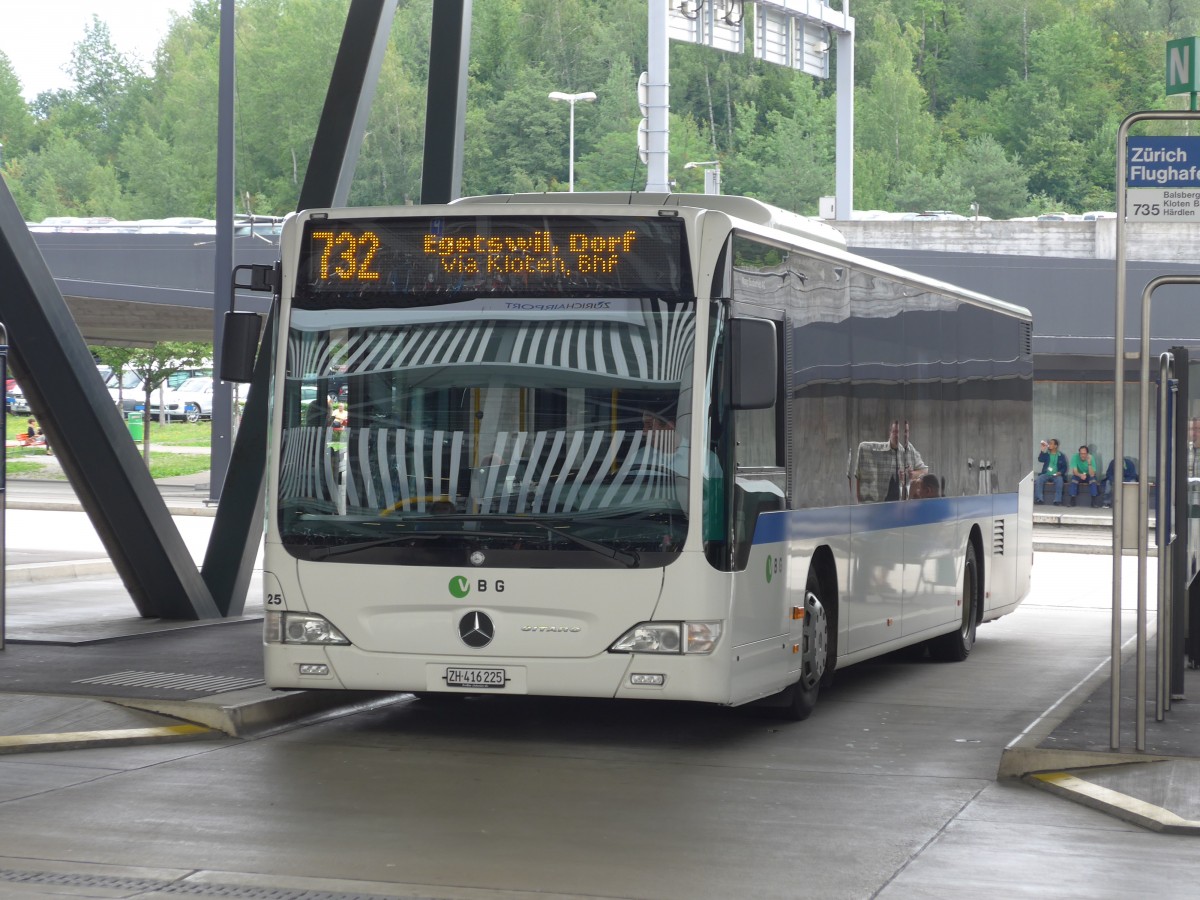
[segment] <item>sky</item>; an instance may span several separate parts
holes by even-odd
[[[27,100],[32,100],[43,91],[71,87],[72,83],[64,68],[70,63],[72,48],[81,40],[93,14],[107,24],[114,45],[125,55],[133,55],[143,63],[148,73],[158,45],[167,32],[172,12],[183,15],[192,8],[192,0],[0,0],[0,49],[9,59]]]

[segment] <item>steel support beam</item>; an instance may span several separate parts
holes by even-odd
[[[233,293],[230,274],[233,270],[234,246],[235,142],[234,117],[235,79],[235,0],[222,0],[220,9],[215,240],[213,294],[213,363],[215,372],[220,372],[224,352],[222,330],[225,312],[233,307]],[[209,500],[218,502],[230,459],[234,420],[231,384],[218,380],[214,381],[211,416]]]
[[[461,196],[467,77],[469,57],[472,0],[435,0],[432,19],[421,195],[421,203],[447,203]]]
[[[214,618],[218,611],[127,429],[96,372],[95,363],[6,185],[0,180],[0,318],[7,328],[12,366],[71,483],[141,616],[174,619]]]
[[[263,335],[243,417],[234,444],[202,569],[203,578],[223,615],[238,615],[242,612],[262,531],[263,497],[267,436],[268,400],[277,317],[272,310]],[[346,162],[361,139],[366,116],[360,114],[360,107],[369,103],[368,83],[373,87],[372,65],[377,76],[385,41],[377,40],[381,32],[389,33],[397,0],[352,0],[298,203],[298,209],[332,206],[339,192],[339,183],[345,176]]]

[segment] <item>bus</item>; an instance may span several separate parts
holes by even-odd
[[[1032,561],[1031,316],[1022,308],[853,255],[833,227],[747,198],[720,195],[564,193],[475,197],[435,206],[309,210],[288,217],[281,236],[264,551],[265,678],[272,689],[395,690],[434,700],[448,694],[545,695],[765,705],[797,720],[807,717],[837,669],[904,647],[920,645],[937,660],[962,661],[972,650],[978,625],[1013,611],[1028,591]]]

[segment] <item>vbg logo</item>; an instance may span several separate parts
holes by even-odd
[[[448,589],[453,597],[460,600],[465,598],[472,593],[471,581],[468,577],[460,575],[452,578],[448,584]],[[475,585],[475,591],[480,594],[491,592],[502,593],[505,589],[505,583],[501,578],[490,582],[486,579],[478,579]]]
[[[765,574],[767,583],[771,583],[774,575],[781,573],[782,569],[782,558],[776,558],[769,555],[766,558]]]

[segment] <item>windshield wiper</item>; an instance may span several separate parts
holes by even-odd
[[[533,518],[472,515],[454,515],[445,518],[458,522],[475,521],[516,526],[536,525],[556,536],[576,545],[618,562],[628,568],[637,568],[640,564],[640,555],[635,551],[626,551],[574,534],[562,527]],[[315,561],[373,548],[399,545],[415,539],[432,540],[448,536],[463,536],[473,538],[512,538],[512,533],[488,530],[484,531],[461,531],[415,532],[387,537],[325,547],[312,551],[308,556]]]
[[[635,551],[626,551],[574,534],[563,528],[535,518],[513,517],[490,517],[479,516],[480,520],[498,521],[511,525],[522,525],[533,524],[541,527],[553,534],[579,546],[611,559],[629,568],[637,568],[640,564],[640,555]]]
[[[378,547],[393,546],[414,540],[426,540],[435,539],[445,535],[431,534],[410,533],[395,536],[324,547],[312,551],[309,555],[312,560],[322,560],[330,557]]]

